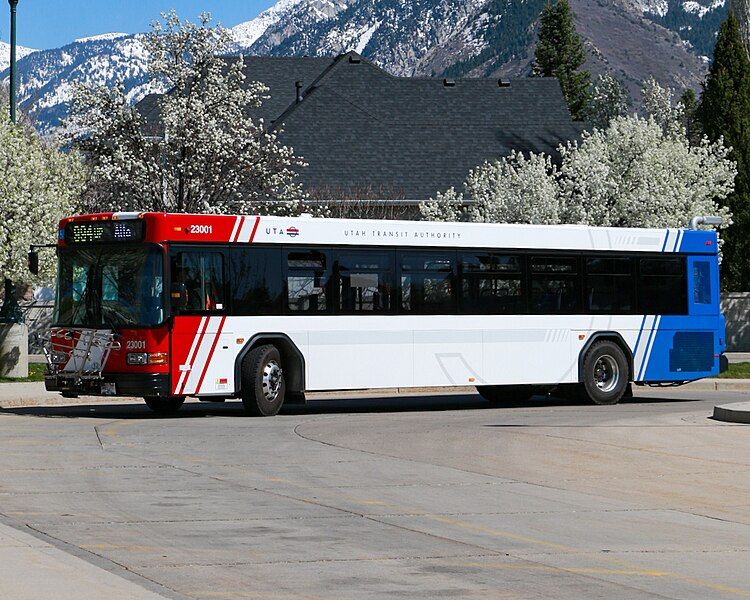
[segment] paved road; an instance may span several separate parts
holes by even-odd
[[[140,405],[6,409],[0,416],[0,549],[4,532],[26,535],[101,574],[99,583],[113,577],[130,591],[112,586],[108,598],[161,595],[172,598],[437,598],[442,597],[547,598],[750,598],[750,427],[719,423],[709,419],[714,403],[748,399],[740,394],[648,390],[620,407],[592,407],[539,399],[518,407],[490,409],[476,396],[405,397],[318,402],[290,409],[277,419],[243,418],[237,404],[190,404],[175,418],[157,418]],[[45,571],[21,564],[16,572],[0,571],[0,597],[44,596]],[[55,597],[84,597],[60,582]]]

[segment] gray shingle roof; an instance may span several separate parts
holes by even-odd
[[[443,79],[407,78],[392,76],[352,52],[336,58],[245,57],[245,73],[249,81],[263,81],[270,89],[270,98],[254,115],[280,131],[279,137],[310,165],[300,171],[301,181],[317,196],[381,198],[420,201],[452,186],[459,188],[471,168],[507,155],[512,151],[556,153],[558,144],[579,137],[583,126],[572,121],[556,79],[528,78],[512,80],[509,86],[500,86],[495,79],[463,79],[446,86]],[[155,98],[148,96],[138,106],[150,122],[159,116]],[[304,91],[303,100],[297,104],[295,84],[301,80]]]

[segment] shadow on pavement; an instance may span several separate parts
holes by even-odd
[[[531,409],[565,406],[590,406],[586,403],[568,400],[550,396],[537,396],[527,401],[506,403],[501,406],[491,406],[478,395],[468,394],[463,395],[409,396],[397,396],[341,399],[337,400],[312,400],[304,405],[288,405],[283,408],[281,415],[293,416],[298,415],[421,412],[456,411],[524,408]],[[144,404],[90,404],[38,407],[24,407],[0,409],[0,414],[54,418],[138,419],[153,420],[218,417],[246,417],[241,404],[238,400],[220,403],[188,402],[174,415],[159,415],[153,412]],[[654,397],[632,397],[622,401],[620,405],[697,402],[702,401],[697,399]]]

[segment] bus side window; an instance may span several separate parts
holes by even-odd
[[[638,307],[640,314],[653,315],[687,315],[687,288],[685,259],[681,257],[669,257],[667,258],[643,258],[639,260]]]
[[[633,264],[630,258],[606,257],[601,257],[592,257],[584,259],[585,271],[585,300],[587,312],[595,314],[634,314],[634,289]]]
[[[233,305],[233,313],[239,315],[278,315],[282,313],[283,283],[281,256],[281,248],[261,248],[240,246],[230,249],[231,275],[231,290]]]
[[[708,305],[712,304],[711,275],[710,263],[707,261],[695,261],[693,264],[693,299],[694,303]]]
[[[187,295],[186,302],[181,312],[219,311],[225,309],[224,286],[224,265],[223,254],[215,252],[191,250],[189,251],[181,251],[172,256],[171,263],[171,280],[173,285],[178,284],[183,285]]]
[[[405,251],[401,253],[401,311],[416,314],[452,314],[457,312],[457,308],[455,284],[455,270],[456,256],[455,252]]]
[[[393,252],[384,251],[341,251],[337,253],[336,272],[338,295],[338,302],[337,311],[341,314],[357,314],[365,312],[374,312],[381,313],[390,311],[392,304],[393,272]]]
[[[531,281],[531,312],[537,314],[572,314],[580,312],[580,280],[578,272],[577,257],[532,257],[530,261]]]
[[[522,314],[526,312],[525,287],[523,279],[523,256],[479,252],[479,253],[461,253],[461,308],[463,314]]]
[[[294,313],[324,313],[329,311],[330,283],[330,259],[328,251],[318,250],[290,249],[285,251],[286,263],[287,311]]]

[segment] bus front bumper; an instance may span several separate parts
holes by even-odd
[[[81,378],[71,374],[60,373],[45,375],[45,386],[48,391],[60,392],[66,395],[81,395],[134,397],[157,396],[165,397],[169,395],[169,374],[105,374],[98,378]]]

